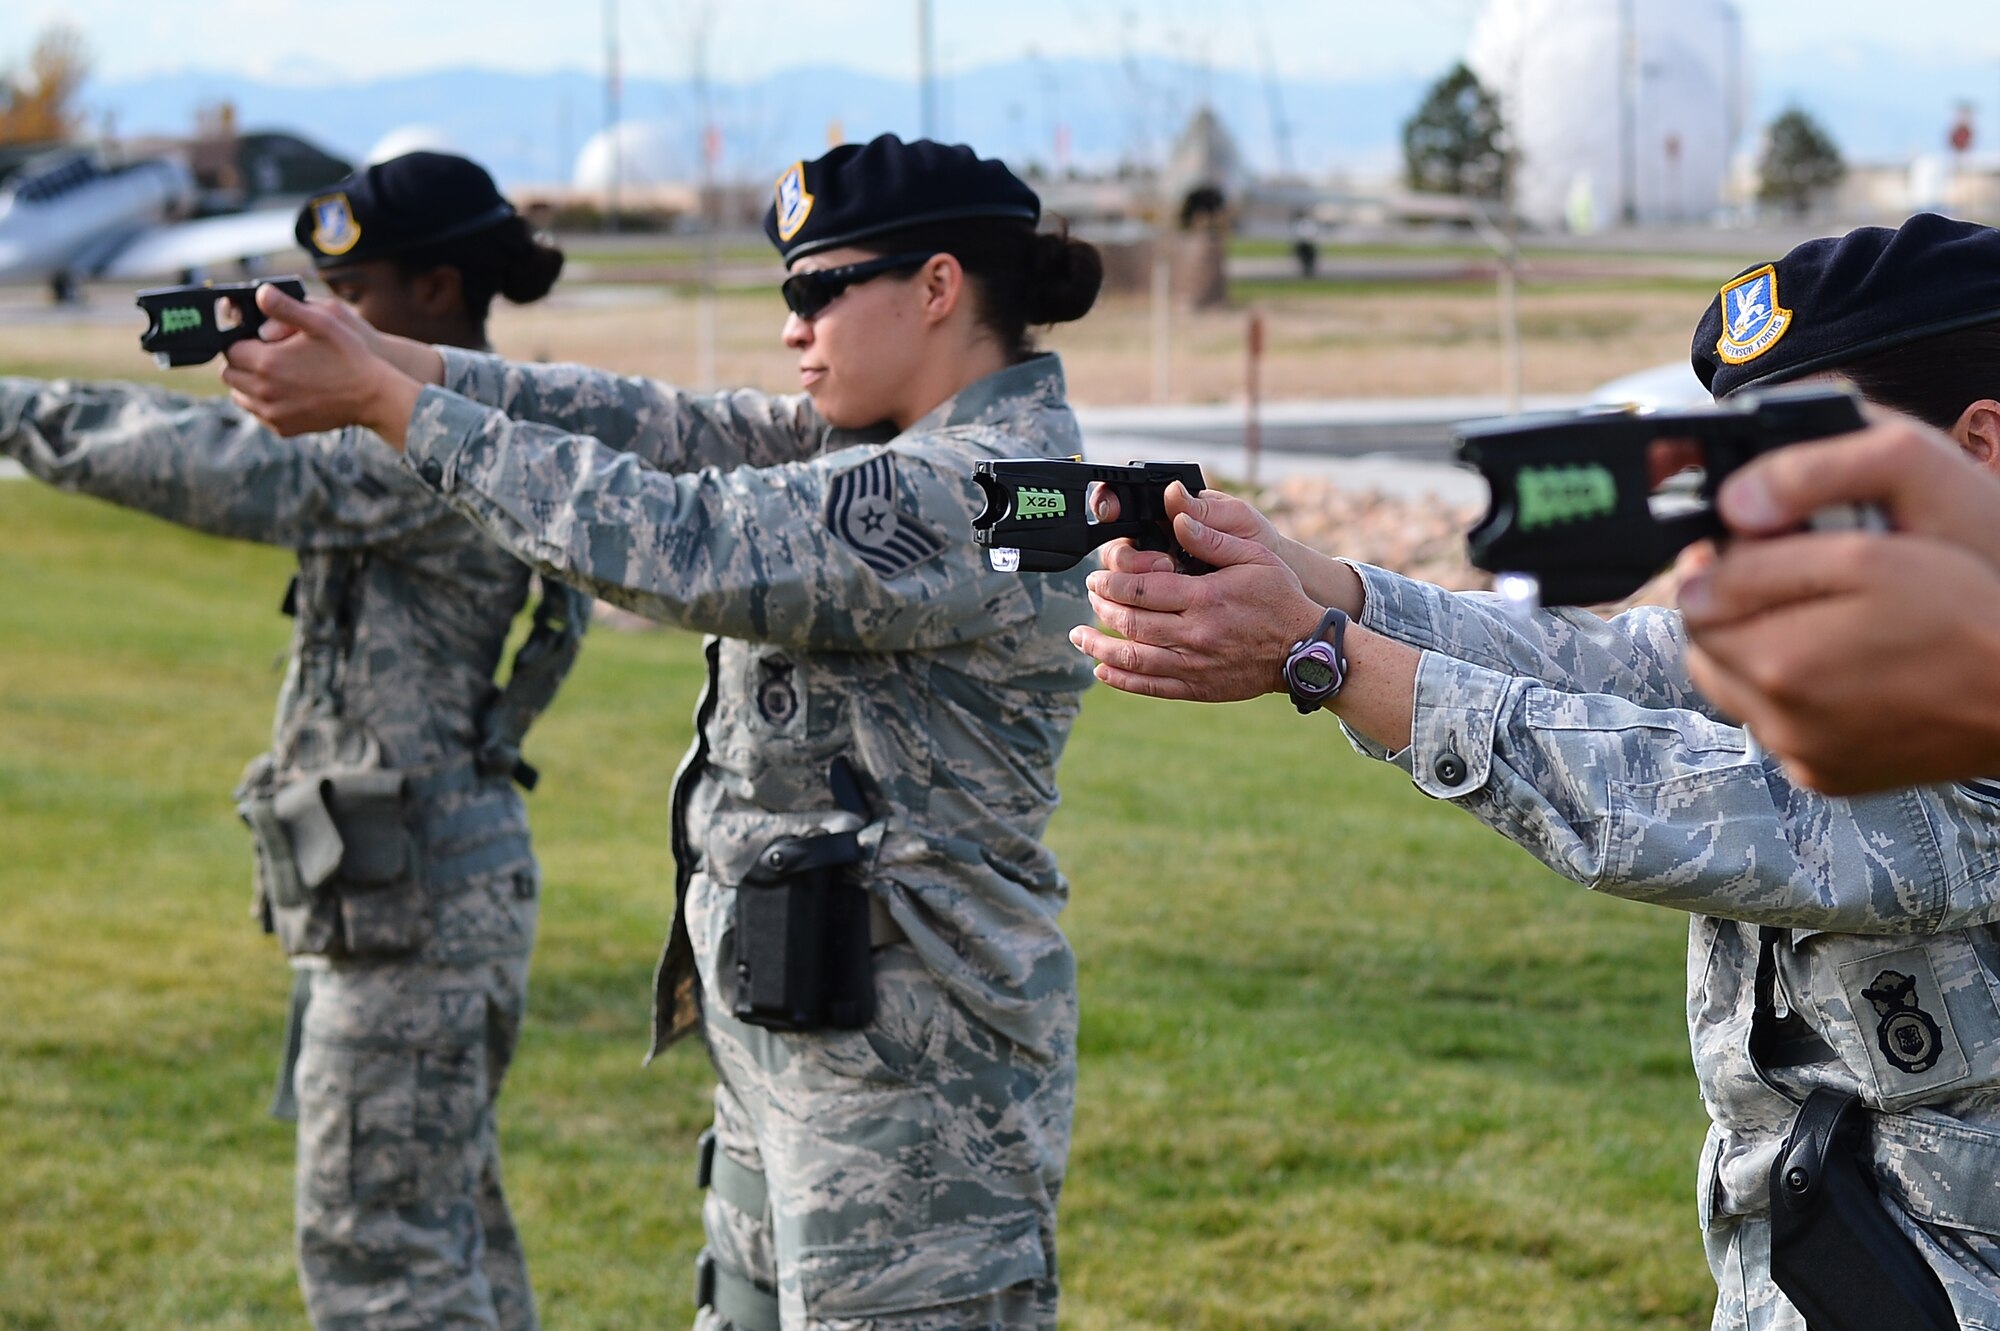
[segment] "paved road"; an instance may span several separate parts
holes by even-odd
[[[1442,398],[1423,400],[1339,400],[1268,403],[1262,418],[1262,450],[1254,465],[1245,450],[1243,409],[1236,405],[1078,409],[1090,456],[1108,462],[1169,458],[1198,462],[1218,478],[1268,481],[1295,474],[1327,475],[1358,486],[1404,495],[1429,493],[1456,500],[1478,498],[1484,483],[1450,463],[1449,437],[1453,422],[1502,413],[1505,405],[1496,398]],[[1536,397],[1522,404],[1531,411],[1576,406],[1575,399]],[[0,459],[0,481],[21,475],[17,465]]]
[[[1451,462],[1450,440],[1455,423],[1506,413],[1506,404],[1499,398],[1449,397],[1428,399],[1358,399],[1266,403],[1260,418],[1261,449],[1253,463],[1245,447],[1245,419],[1242,404],[1166,407],[1078,408],[1089,454],[1102,462],[1175,459],[1197,462],[1216,481],[1265,483],[1299,474],[1325,476],[1347,486],[1411,498],[1430,495],[1456,504],[1484,499],[1485,482]],[[1581,405],[1578,398],[1537,396],[1520,404],[1527,411],[1558,410]]]
[[[1505,414],[1508,405],[1498,397],[1440,397],[1424,399],[1343,399],[1265,403],[1260,415],[1260,439],[1263,453],[1345,458],[1385,455],[1411,461],[1449,463],[1452,428],[1462,421]],[[1242,450],[1246,433],[1245,409],[1240,403],[1196,406],[1079,408],[1079,418],[1088,436],[1129,436]],[[1524,411],[1564,410],[1582,405],[1583,398],[1570,396],[1530,396],[1520,404]]]

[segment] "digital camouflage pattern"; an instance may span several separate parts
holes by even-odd
[[[753,1213],[737,1188],[712,1186],[704,1200],[704,1225],[716,1264],[778,1293],[783,1326],[867,1326],[875,1331],[958,1331],[963,1328],[1055,1326],[1057,1306],[1053,1232],[1073,1095],[1074,1063],[1029,1057],[948,998],[911,946],[899,943],[876,951],[879,1019],[866,1031],[832,1031],[813,1038],[811,1058],[794,1057],[799,1038],[747,1025],[712,1007],[706,1015],[708,1044],[720,1074],[716,1097],[717,1149],[776,1196]],[[710,1312],[697,1323],[699,1331],[728,1325]]]
[[[526,954],[469,964],[341,966],[310,972],[302,1048],[296,1071],[300,1141],[296,1192],[302,1280],[312,1292],[314,1323],[325,1331],[427,1331],[431,1328],[528,1327],[537,1324],[523,1253],[502,1189],[494,1104],[518,1040],[529,964]]]
[[[830,430],[803,396],[697,395],[577,367],[521,365],[449,351],[445,390],[426,389],[407,440],[411,465],[502,544],[551,574],[652,618],[708,632],[709,682],[673,801],[680,900],[657,983],[655,1052],[697,1026],[705,992],[723,1094],[755,1112],[720,1114],[727,1148],[774,1171],[776,1259],[792,1327],[850,1325],[876,1291],[903,1310],[1000,1293],[980,1283],[1054,1275],[1053,1208],[1068,1144],[1076,1020],[1074,958],[1056,922],[1068,887],[1040,838],[1056,803],[1055,770],[1090,670],[1065,637],[1087,610],[1080,571],[1049,577],[994,573],[972,540],[973,463],[991,458],[1081,451],[1056,358],[1038,357],[977,382],[893,439]],[[883,1101],[882,1071],[855,1056],[886,1041],[885,1016],[863,1034],[732,1036],[725,958],[734,885],[772,839],[830,823],[829,762],[843,753],[859,771],[870,812],[864,878],[907,939],[937,1031],[897,1100]],[[994,1264],[970,1251],[996,1224],[1033,1235],[1039,1264]],[[880,1104],[936,1115],[922,1136],[853,1106]],[[905,1243],[918,1266],[889,1280],[882,1243]],[[824,1214],[830,1227],[810,1244],[802,1237]],[[726,1259],[732,1242],[712,1229],[711,1244]],[[809,1270],[850,1271],[818,1284]]]
[[[464,1181],[458,1173],[424,1171],[420,1195],[306,1187],[331,1175],[329,1117],[355,1116],[376,1092],[340,1030],[394,1047],[404,1026],[386,1022],[381,1004],[343,1006],[371,986],[415,985],[424,992],[480,991],[511,1017],[478,1036],[478,1048],[503,1064],[512,1051],[536,921],[539,880],[521,798],[506,777],[481,775],[472,762],[508,631],[528,592],[530,574],[419,485],[380,444],[355,431],[279,439],[224,400],[190,397],[137,386],[0,379],[0,449],[42,480],[214,534],[295,549],[300,569],[290,600],[296,624],[270,752],[252,763],[240,795],[248,799],[327,772],[386,767],[409,775],[405,820],[419,859],[414,872],[390,888],[316,894],[312,908],[291,913],[286,942],[311,991],[299,1060],[314,1071],[301,1092],[299,1223],[302,1279],[309,1308],[321,1327],[359,1325],[338,1309],[368,1306],[371,1326],[390,1326],[445,1288],[489,1287],[483,1311],[462,1324],[520,1329],[536,1325],[524,1267],[500,1193],[492,1133],[494,1075],[481,1104],[451,1096],[375,1122],[379,1135],[349,1163],[356,1176],[393,1176],[419,1140],[480,1140],[493,1186],[476,1201],[487,1226],[485,1244],[467,1239],[475,1192],[436,1192]],[[398,1251],[449,1253],[456,1269],[398,1259]],[[259,912],[274,916],[266,896],[270,866],[260,858]],[[399,1055],[412,1065],[422,1040]]]
[[[1356,737],[1363,751],[1399,762],[1427,794],[1455,802],[1567,876],[1600,892],[1690,912],[1688,1015],[1696,1072],[1712,1125],[1700,1163],[1699,1208],[1719,1292],[1716,1328],[1804,1328],[1769,1277],[1768,1172],[1797,1105],[1762,1082],[1748,1053],[1761,925],[1789,931],[1776,956],[1780,993],[1835,1053],[1832,1060],[1770,1073],[1791,1097],[1824,1086],[1859,1095],[1870,1109],[1874,1169],[1893,1220],[1914,1238],[1942,1279],[1964,1326],[2000,1329],[2000,929],[2000,801],[1981,783],[1927,787],[1843,800],[1796,787],[1695,691],[1684,670],[1685,641],[1678,612],[1646,606],[1605,622],[1580,610],[1517,615],[1488,594],[1456,594],[1362,565],[1366,627],[1421,648],[1411,746],[1397,756]]]

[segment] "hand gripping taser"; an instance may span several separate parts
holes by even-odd
[[[1819,386],[1790,386],[1741,395],[1713,408],[1667,413],[1604,410],[1533,415],[1470,423],[1455,431],[1456,456],[1486,477],[1491,493],[1487,512],[1467,535],[1470,563],[1497,575],[1496,586],[1514,605],[1589,605],[1615,602],[1632,594],[1693,541],[1728,535],[1713,502],[1723,479],[1761,454],[1792,444],[1864,429],[1859,400],[1846,390]],[[1886,517],[1874,506],[1840,505],[1816,513],[1809,525],[1813,530],[1887,530]],[[1694,445],[1699,469],[1655,482],[1654,445]]]
[[[987,549],[991,567],[1000,572],[1057,572],[1069,569],[1100,546],[1117,538],[1131,538],[1139,548],[1169,553],[1182,573],[1208,573],[1213,567],[1189,555],[1175,540],[1165,504],[1165,490],[1177,480],[1193,495],[1206,487],[1199,465],[1187,462],[1142,462],[1121,466],[1084,463],[1081,459],[1022,458],[978,462],[973,477],[984,496],[985,508],[974,520],[974,542]],[[1100,522],[1091,501],[1103,491],[1117,498],[1118,518]]]
[[[228,284],[196,284],[139,291],[136,302],[150,321],[140,338],[141,349],[152,353],[159,368],[185,367],[206,362],[239,340],[256,337],[267,317],[255,301],[260,286],[271,285],[300,301],[307,299],[303,283],[298,277],[282,277]]]

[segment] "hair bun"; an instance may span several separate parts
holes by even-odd
[[[510,218],[508,231],[502,238],[505,251],[499,275],[498,289],[500,294],[514,304],[528,304],[540,299],[551,290],[562,270],[565,256],[562,250],[538,237],[523,218]]]
[[[1028,253],[1024,307],[1028,324],[1046,325],[1079,319],[1092,308],[1103,283],[1103,263],[1096,246],[1071,237],[1065,227],[1058,231],[1035,234]]]

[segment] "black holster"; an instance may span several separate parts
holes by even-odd
[[[734,922],[736,987],[732,1013],[746,1023],[779,1030],[854,1029],[870,1024],[875,1006],[868,892],[849,871],[864,855],[854,830],[779,838],[764,849],[736,891]]]
[[[1866,1140],[1866,1121],[1855,1096],[1822,1088],[1812,1091],[1799,1110],[1772,1169],[1769,1186],[1772,1222],[1771,1269],[1776,1284],[1805,1318],[1811,1331],[1958,1331],[1958,1321],[1941,1283],[1914,1243],[1887,1214],[1862,1153]]]

